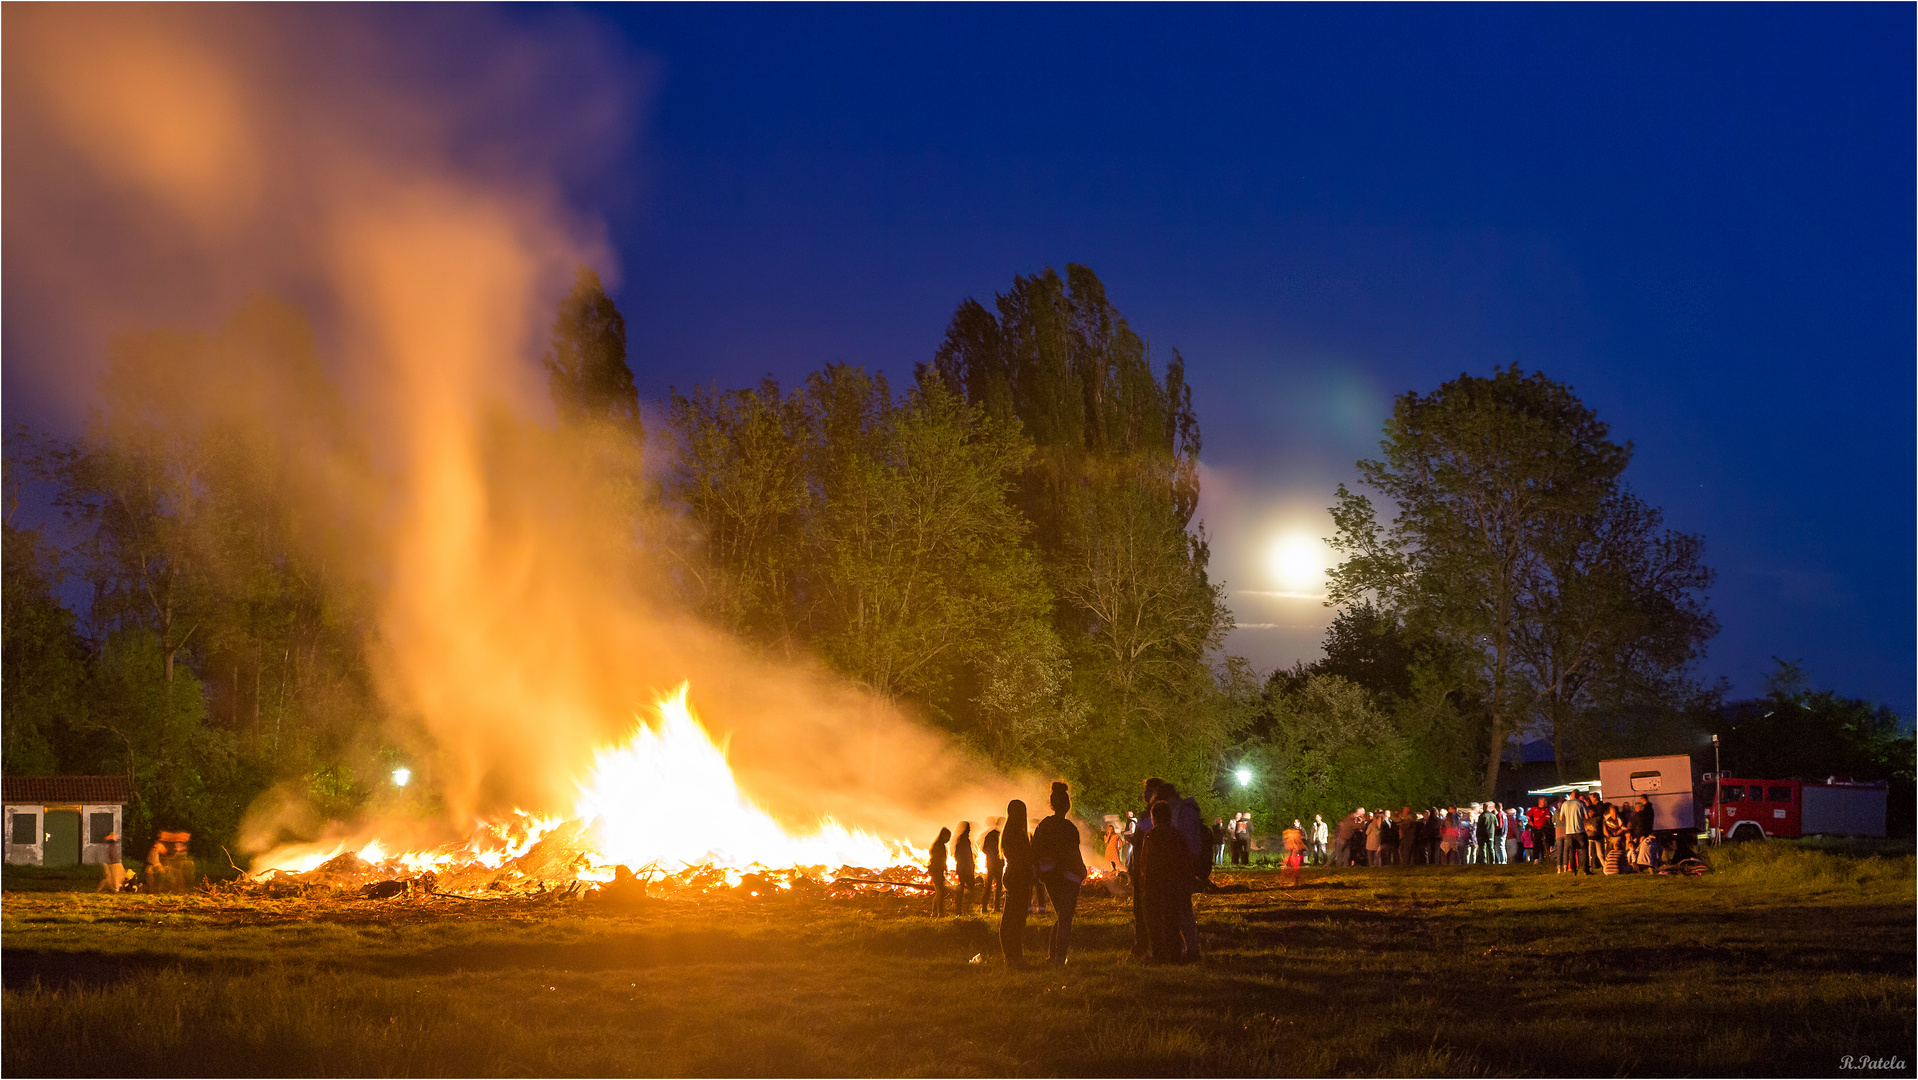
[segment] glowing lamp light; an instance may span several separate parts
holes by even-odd
[[[410,769],[403,767],[395,769],[391,775],[395,785],[401,787],[405,787],[410,781],[412,775]]]
[[[1238,783],[1241,787],[1249,786],[1252,778],[1252,774],[1250,770],[1245,768],[1240,768],[1234,773]]]

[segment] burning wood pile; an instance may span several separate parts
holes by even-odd
[[[518,812],[507,821],[481,824],[467,840],[430,850],[390,853],[379,839],[296,846],[269,853],[253,872],[227,887],[252,896],[356,895],[375,899],[414,896],[628,900],[727,893],[754,898],[791,894],[828,896],[929,889],[924,853],[905,841],[888,841],[823,818],[809,833],[793,834],[742,796],[723,754],[691,712],[685,686],[658,704],[656,725],[642,725],[628,743],[601,751],[569,819]]]

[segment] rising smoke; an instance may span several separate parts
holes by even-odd
[[[825,814],[884,835],[923,838],[960,817],[981,818],[1044,785],[999,778],[895,707],[810,665],[770,661],[691,616],[664,585],[659,544],[610,503],[588,456],[556,432],[537,362],[552,309],[580,263],[615,271],[600,225],[560,195],[566,180],[598,166],[641,120],[648,66],[570,15],[529,27],[471,8],[448,14],[241,8],[8,7],[4,13],[9,384],[74,411],[89,406],[99,367],[108,335],[154,325],[217,325],[239,310],[238,346],[179,353],[140,384],[168,397],[173,423],[239,423],[271,442],[316,558],[378,597],[370,645],[390,740],[416,748],[456,831],[508,806],[570,811],[574,784],[597,748],[628,735],[637,712],[684,680],[709,727],[728,734],[741,788],[782,820],[802,826]],[[286,350],[245,347],[247,318],[263,292],[295,302],[313,318],[320,368],[288,362]],[[421,51],[418,43],[455,32],[460,48]],[[366,822],[355,828],[418,833],[418,823]]]

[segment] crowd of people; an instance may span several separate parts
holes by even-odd
[[[1561,873],[1613,874],[1657,870],[1670,854],[1655,831],[1650,801],[1642,797],[1629,807],[1606,802],[1593,792],[1576,792],[1523,809],[1490,802],[1417,811],[1356,808],[1332,826],[1319,814],[1309,826],[1296,818],[1281,836],[1285,870],[1293,876],[1302,865],[1367,866],[1549,864]],[[1029,828],[1025,802],[1010,800],[1004,818],[992,818],[976,849],[985,871],[979,875],[970,822],[939,830],[928,861],[933,916],[968,915],[975,897],[982,911],[1000,915],[1000,947],[1008,968],[1025,968],[1023,945],[1028,914],[1051,910],[1055,921],[1047,937],[1047,962],[1066,964],[1080,888],[1089,876],[1077,826],[1069,818],[1071,798],[1066,782],[1053,782],[1047,801],[1052,813]],[[1250,812],[1205,825],[1196,799],[1182,795],[1175,785],[1155,776],[1144,783],[1144,813],[1126,812],[1122,823],[1106,824],[1101,839],[1108,872],[1131,885],[1135,958],[1153,963],[1193,963],[1202,957],[1191,896],[1208,887],[1213,865],[1250,865],[1254,836]]]
[[[1660,868],[1671,854],[1654,828],[1654,814],[1648,798],[1641,796],[1630,807],[1604,801],[1596,792],[1572,792],[1554,801],[1540,797],[1532,807],[1519,808],[1491,802],[1418,811],[1357,808],[1330,827],[1320,814],[1309,827],[1296,820],[1286,834],[1297,831],[1304,840],[1304,860],[1335,866],[1489,865],[1527,863],[1552,866],[1557,872],[1618,874]]]

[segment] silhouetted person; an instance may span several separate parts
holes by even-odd
[[[1133,891],[1132,897],[1135,934],[1132,956],[1143,959],[1148,956],[1150,949],[1143,905],[1143,870],[1141,860],[1141,844],[1153,827],[1150,811],[1159,789],[1164,783],[1162,778],[1154,776],[1144,780],[1143,798],[1148,812],[1138,819],[1135,830],[1128,839],[1131,856],[1128,869]]]
[[[1139,860],[1144,880],[1143,915],[1147,928],[1150,960],[1154,963],[1180,963],[1189,960],[1181,930],[1182,910],[1190,910],[1192,890],[1196,880],[1193,871],[1194,856],[1185,839],[1172,824],[1173,806],[1164,800],[1152,804],[1150,815],[1154,827],[1142,838]]]
[[[1001,947],[1008,968],[1019,969],[1025,966],[1022,954],[1023,938],[1029,902],[1035,883],[1035,874],[1031,841],[1028,833],[1026,805],[1020,800],[1011,800],[1008,805],[1007,819],[1000,839],[1000,852],[1004,862],[1005,903],[1000,928]]]
[[[976,881],[969,821],[961,821],[952,849],[954,867],[958,888],[956,914],[962,917],[969,915],[970,892]]]
[[[1081,853],[1077,828],[1065,817],[1071,806],[1068,785],[1063,781],[1051,784],[1049,803],[1053,813],[1034,827],[1032,849],[1036,874],[1050,900],[1055,920],[1049,939],[1048,962],[1059,966],[1066,963],[1079,889],[1087,874]]]
[[[1003,887],[1003,871],[1004,865],[1000,850],[1001,830],[995,826],[983,836],[980,849],[986,863],[986,876],[981,898],[982,912],[987,908],[988,898],[992,912],[998,912],[1001,907]]]
[[[951,838],[950,829],[942,827],[930,850],[929,872],[933,889],[933,914],[935,918],[943,916],[946,901],[947,887],[946,879],[948,858],[948,843]]]

